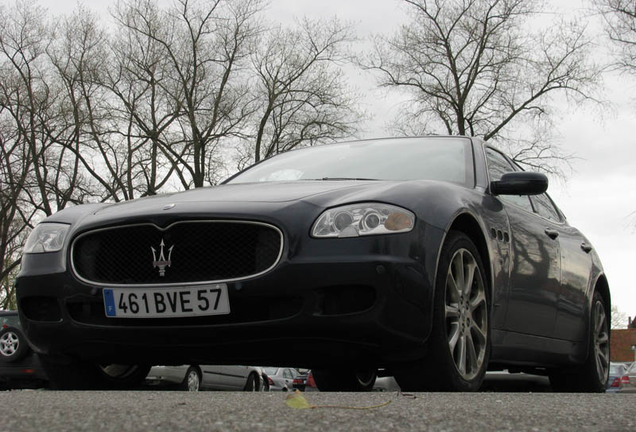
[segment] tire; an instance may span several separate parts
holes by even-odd
[[[247,382],[244,388],[244,391],[249,391],[253,392],[260,391],[261,387],[260,383],[260,379],[258,375],[256,373],[252,372],[248,377]]]
[[[461,232],[450,231],[441,252],[436,279],[434,300],[432,329],[427,345],[428,354],[424,359],[406,364],[396,365],[393,369],[395,378],[403,391],[477,391],[482,383],[487,369],[490,352],[490,335],[488,287],[485,277],[485,271],[479,252],[471,239]]]
[[[268,376],[267,376],[264,371],[262,375],[261,376],[262,383],[261,390],[261,391],[268,392],[270,391],[270,387],[269,380]]]
[[[74,361],[62,363],[41,355],[41,363],[49,379],[51,387],[58,390],[129,390],[138,389],[143,383],[150,369],[148,365],[126,365],[116,364],[100,365],[86,362]]]
[[[605,299],[596,291],[593,296],[590,315],[588,335],[590,348],[585,362],[577,367],[555,371],[549,375],[551,385],[555,391],[564,392],[585,392],[600,393],[605,392],[609,375],[610,351],[610,334],[607,310]]]
[[[22,359],[26,356],[30,349],[27,344],[26,339],[23,333],[18,327],[9,326],[0,330],[0,363],[12,363]]]
[[[201,385],[201,373],[198,367],[192,365],[187,371],[183,381],[181,385],[182,390],[193,392],[197,392],[200,391]]]
[[[313,376],[317,387],[320,391],[360,392],[365,392],[372,391],[377,375],[377,369],[312,369]]]

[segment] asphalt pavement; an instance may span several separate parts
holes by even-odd
[[[356,393],[303,393],[309,405],[326,406],[313,409],[295,409],[287,406],[285,393],[205,392],[194,393],[170,391],[104,392],[66,392],[39,390],[0,391],[0,432],[112,431],[116,432],[139,431],[249,431],[342,432],[433,431],[631,431],[636,430],[636,394],[490,393],[418,393],[411,396],[390,392]],[[352,409],[387,404],[371,409]]]

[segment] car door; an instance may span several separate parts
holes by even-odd
[[[202,384],[206,387],[218,390],[242,390],[245,386],[248,371],[246,366],[211,365],[201,365],[202,376]]]
[[[561,213],[546,193],[531,197],[537,212],[552,224],[554,230],[558,232],[561,252],[561,283],[558,301],[557,320],[554,334],[555,338],[572,341],[583,341],[587,336],[586,327],[587,308],[586,295],[590,276],[592,272],[593,262],[590,255],[592,248],[588,240],[575,228],[568,225]]]
[[[246,387],[247,380],[249,373],[248,367],[241,365],[227,365],[222,367],[223,375],[224,380],[228,389],[237,390],[242,390]]]
[[[509,219],[510,233],[508,233],[511,251],[511,265],[509,271],[508,301],[504,329],[509,331],[538,336],[552,337],[556,325],[561,273],[561,264],[560,245],[557,232],[549,221],[537,214],[528,196],[514,196],[502,195],[497,197],[501,202]],[[505,172],[518,171],[518,167],[513,164],[501,153],[488,147],[486,151],[490,181],[497,181]]]
[[[226,388],[226,383],[223,374],[223,366],[215,365],[201,365],[200,367],[202,374],[202,387],[210,388],[212,389],[221,390]]]

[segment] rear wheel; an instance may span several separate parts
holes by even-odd
[[[150,366],[144,365],[98,364],[76,361],[62,363],[51,359],[45,356],[41,356],[41,362],[49,379],[52,388],[62,390],[121,390],[136,389],[140,387],[150,370]]]
[[[334,391],[361,392],[372,391],[377,375],[376,369],[346,369],[325,369],[311,370],[317,387],[321,391]]]
[[[567,392],[605,392],[609,374],[610,350],[609,327],[609,319],[604,298],[596,291],[593,297],[588,335],[590,348],[587,359],[584,364],[572,370],[568,369],[556,371],[550,375],[550,380],[553,390]]]
[[[422,360],[394,367],[395,378],[402,389],[408,391],[478,391],[486,372],[490,351],[487,286],[484,268],[478,250],[470,238],[461,232],[450,231],[441,253],[435,291],[433,318],[433,325],[428,343],[429,354]]]

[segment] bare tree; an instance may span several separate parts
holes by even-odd
[[[118,29],[111,41],[113,63],[103,84],[116,96],[111,113],[120,127],[120,136],[115,138],[125,142],[128,171],[126,180],[129,197],[133,197],[136,189],[141,195],[154,195],[169,182],[174,173],[182,173],[176,170],[178,160],[184,160],[187,147],[183,146],[174,156],[167,149],[175,142],[182,142],[181,135],[175,126],[181,111],[181,100],[170,96],[178,93],[169,77],[172,66],[166,47],[161,41],[170,41],[172,29],[170,22],[153,1],[133,1],[119,4],[114,13]],[[181,176],[181,183],[189,182]]]
[[[68,166],[66,154],[55,146],[54,136],[59,126],[59,92],[49,73],[45,50],[50,37],[50,29],[43,17],[43,11],[31,2],[18,2],[12,7],[1,7],[0,14],[4,17],[0,22],[0,124],[0,143],[2,147],[0,154],[0,205],[2,213],[0,217],[0,279],[3,292],[0,296],[3,302],[11,302],[12,278],[20,262],[19,251],[27,231],[41,215],[49,215],[68,204],[75,195],[76,180],[73,165]]]
[[[83,202],[95,194],[100,201],[111,200],[117,201],[132,198],[125,179],[131,168],[126,164],[127,154],[112,137],[119,128],[108,108],[108,94],[100,83],[109,64],[106,33],[99,27],[96,17],[81,6],[73,15],[58,22],[52,41],[46,46],[50,65],[49,75],[59,83],[58,126],[52,138],[62,152],[69,156],[64,158],[73,169],[73,176],[69,181],[75,188],[78,196],[75,202]],[[89,179],[95,182],[94,187]]]
[[[5,116],[4,108],[0,107],[0,246],[0,309],[15,309],[15,299],[13,282],[21,261],[20,252],[29,225],[34,215],[33,207],[23,201],[24,189],[29,174],[30,158],[24,156],[25,147],[20,144],[16,131],[9,116]]]
[[[580,101],[589,99],[601,71],[589,62],[588,51],[590,45],[583,28],[571,23],[563,23],[536,30],[537,22],[531,20],[536,16],[538,2],[528,0],[404,0],[411,12],[412,20],[393,36],[375,38],[375,51],[365,62],[366,68],[378,72],[381,86],[403,90],[411,97],[398,125],[402,131],[480,136],[487,140],[496,140],[502,145],[517,143],[510,151],[520,162],[553,170],[549,162],[561,157],[546,135],[549,125],[552,96],[560,93]],[[535,137],[534,131],[542,133]]]
[[[623,329],[627,328],[630,321],[627,314],[619,309],[616,305],[613,305],[611,309],[611,329]]]
[[[149,0],[131,0],[120,4],[118,16],[128,16],[127,20],[119,19],[120,25],[154,42],[161,47],[170,65],[168,80],[163,88],[180,112],[176,120],[182,139],[164,144],[163,149],[173,162],[173,166],[184,188],[203,186],[206,180],[211,183],[216,183],[215,171],[209,167],[222,157],[222,140],[243,135],[245,123],[254,109],[248,98],[246,69],[248,56],[259,30],[256,15],[261,9],[262,0],[176,0],[173,7],[163,12],[161,19],[166,30],[154,32],[141,11],[148,9]]]
[[[43,127],[43,120],[48,119],[51,114],[49,110],[54,103],[55,96],[46,79],[46,57],[44,52],[49,31],[42,19],[38,16],[41,10],[28,2],[2,11],[3,19],[0,23],[0,73],[3,78],[0,82],[0,107],[4,116],[6,130],[12,131],[3,138],[3,146],[10,146],[14,144],[21,147],[20,151],[12,150],[7,153],[24,158],[27,163],[22,167],[30,173],[23,176],[17,173],[16,178],[23,180],[19,184],[20,192],[26,192],[30,185],[34,189],[29,191],[34,206],[49,216],[55,210],[47,188],[49,169],[46,153],[52,142]]]
[[[356,98],[346,83],[342,66],[347,60],[346,47],[354,39],[348,26],[334,19],[329,22],[305,19],[294,29],[276,28],[269,32],[251,58],[258,79],[255,89],[260,108],[257,113],[257,126],[255,144],[251,152],[252,160],[257,161],[294,148],[300,145],[311,145],[320,140],[334,139],[352,134],[361,115],[354,109]]]
[[[626,72],[632,73],[636,73],[636,0],[593,0],[596,9],[600,12],[605,24],[606,33],[616,49],[615,56],[615,65],[620,69]]]

